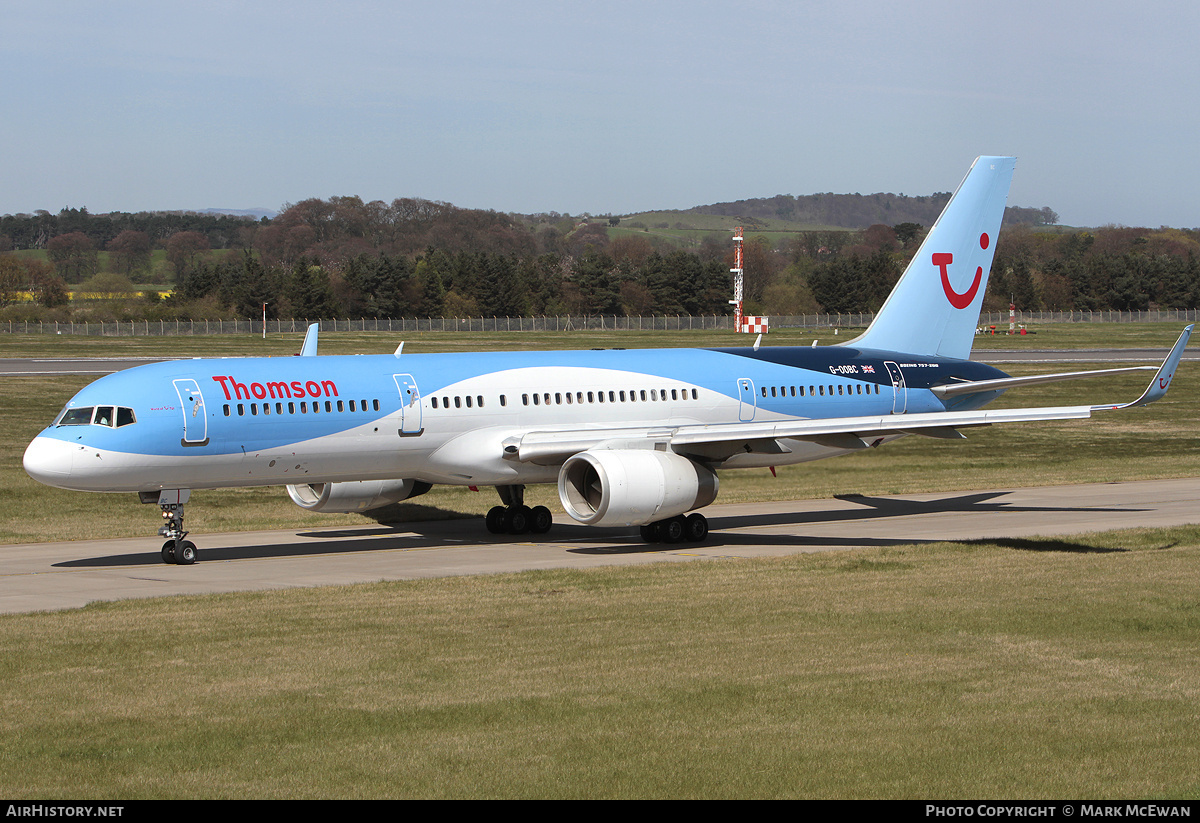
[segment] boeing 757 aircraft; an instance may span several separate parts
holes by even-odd
[[[557,483],[561,504],[572,519],[592,526],[639,526],[646,541],[704,540],[709,526],[699,510],[717,499],[720,469],[779,466],[846,454],[912,434],[962,440],[961,429],[998,423],[1086,418],[1094,411],[1143,405],[1164,396],[1193,327],[1187,326],[1142,397],[1126,404],[985,411],[980,408],[1009,388],[1129,369],[1012,378],[969,358],[1014,166],[1013,157],[978,157],[868,330],[839,346],[425,354],[361,356],[317,356],[316,330],[311,328],[300,357],[196,359],[146,365],[103,377],[79,392],[24,452],[24,470],[40,483],[80,491],[133,492],[162,509],[163,561],[191,565],[197,553],[182,524],[191,489],[283,484],[296,505],[316,512],[362,512],[420,495],[434,484],[494,485],[503,504],[490,510],[485,523],[491,533],[544,533],[552,526],[549,509],[523,505],[526,484]]]

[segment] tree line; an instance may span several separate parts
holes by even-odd
[[[148,217],[87,215],[86,210],[62,210],[54,226],[61,231],[31,242],[28,225],[0,240],[0,303],[6,319],[174,319],[261,316],[264,303],[271,318],[581,315],[722,314],[730,313],[732,245],[729,233],[712,232],[687,249],[652,234],[623,227],[619,218],[589,219],[557,214],[512,215],[411,198],[366,202],[357,197],[335,197],[290,204],[273,220],[196,214],[194,223],[152,222]],[[984,308],[1001,311],[1011,300],[1022,310],[1193,308],[1200,302],[1200,233],[1194,230],[1109,227],[1082,232],[1025,224],[1005,227],[1000,236]],[[918,221],[855,229],[748,235],[744,251],[746,313],[752,314],[857,313],[877,310],[928,230]],[[134,282],[152,283],[158,275],[174,292],[160,301],[157,288],[138,296]],[[71,288],[109,299],[68,302],[67,291]],[[50,226],[41,213],[23,216],[24,222]],[[0,217],[0,229],[13,228],[19,220]],[[33,292],[34,303],[18,301],[21,292]]]

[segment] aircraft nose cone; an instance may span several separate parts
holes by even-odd
[[[58,486],[71,475],[72,452],[76,447],[62,441],[39,436],[32,441],[25,451],[23,459],[24,469],[29,476],[45,485]]]

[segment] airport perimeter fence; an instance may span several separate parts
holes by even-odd
[[[419,332],[632,331],[734,330],[733,316],[714,315],[700,316],[676,315],[643,317],[617,316],[576,316],[437,318],[294,319],[266,321],[266,334],[303,333],[311,323],[319,323],[321,332],[370,332],[411,333]],[[94,322],[69,322],[7,321],[0,323],[0,333],[105,336],[154,336],[264,334],[263,321],[254,319],[226,320],[197,320]],[[1200,309],[1157,309],[1131,312],[1103,311],[1018,312],[1013,320],[1018,326],[1057,323],[1196,322]],[[873,313],[769,316],[769,329],[796,329],[864,328],[873,320]],[[1009,312],[986,312],[980,315],[979,328],[1007,328],[1010,320]]]

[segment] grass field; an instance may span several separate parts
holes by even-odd
[[[794,556],[776,560],[727,560],[95,604],[81,610],[1,617],[0,795],[16,798],[620,797],[1165,798],[1200,798],[1195,639],[1200,628],[1200,527],[1001,544],[971,542]]]
[[[108,603],[54,613],[0,616],[0,794],[14,799],[238,797],[459,797],[1200,798],[1199,670],[1194,661],[1200,618],[1200,526],[1027,540],[870,549],[767,560],[724,560]],[[1200,377],[1185,364],[1164,402],[1087,421],[973,430],[964,444],[910,437],[872,453],[767,472],[724,472],[720,502],[1200,475]],[[0,378],[0,542],[95,534],[153,536],[158,512],[122,495],[74,494],[37,486],[20,471],[20,451],[86,378]],[[362,520],[307,514],[270,489],[195,494],[188,524],[198,532],[246,527],[327,526]],[[1134,398],[1149,378],[1138,374],[1113,381],[1064,383],[1002,397],[1006,405],[1048,405]],[[440,488],[423,498],[433,516],[482,514],[496,495]],[[405,351],[568,345],[525,336],[484,345],[434,334]],[[164,349],[174,341],[88,339],[87,346],[129,355]],[[342,340],[331,334],[321,348],[392,351],[396,340]],[[1127,326],[1092,331],[1077,347],[1116,347]],[[1137,329],[1138,346],[1169,347],[1178,329]],[[184,340],[230,354],[262,340]],[[640,342],[581,343],[581,345],[731,345],[728,341]],[[280,356],[295,351],[299,339],[268,342]],[[549,488],[533,494],[558,508]]]

